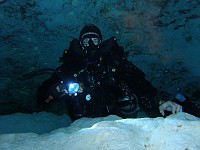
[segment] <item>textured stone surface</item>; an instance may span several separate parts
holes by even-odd
[[[136,119],[121,119],[115,116],[109,116],[105,118],[99,118],[91,119],[83,118],[72,123],[69,127],[65,128],[61,128],[54,131],[48,134],[38,135],[33,133],[17,134],[10,134],[0,135],[0,149],[9,150],[11,149],[20,150],[28,149],[33,150],[39,149],[44,150],[48,149],[51,150],[59,149],[68,150],[80,150],[84,149],[91,150],[119,150],[123,149],[130,150],[170,150],[174,149],[179,150],[199,150],[200,146],[200,139],[199,135],[200,131],[200,119],[190,115],[182,113],[170,116],[166,118],[158,118],[152,119],[148,118]]]

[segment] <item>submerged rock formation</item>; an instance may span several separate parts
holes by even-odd
[[[56,150],[54,149],[63,150],[123,150],[173,150],[200,150],[200,119],[185,113],[180,113],[178,114],[169,116],[166,118],[158,117],[160,118],[152,118],[130,119],[122,119],[116,116],[110,116],[103,118],[97,118],[93,119],[85,118],[80,119],[74,122],[68,127],[58,129],[51,132],[51,133],[39,135],[34,133],[8,134],[0,135],[0,149],[7,150],[13,149],[18,150],[28,149],[31,150],[47,150]]]

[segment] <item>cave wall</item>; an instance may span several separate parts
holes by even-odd
[[[158,88],[174,94],[179,91],[184,92],[196,100],[200,100],[200,87],[199,83],[200,75],[200,51],[200,0],[190,1],[192,0],[165,0],[161,1],[157,0],[93,0],[89,1],[75,0],[50,0],[46,1],[32,0],[22,0],[18,1],[10,0],[2,0],[0,3],[0,60],[1,64],[0,71],[0,114],[7,114],[15,112],[31,112],[41,110],[35,104],[35,97],[37,88],[41,82],[50,76],[50,72],[25,80],[22,77],[23,75],[42,68],[56,68],[59,64],[58,59],[64,50],[68,47],[69,43],[73,38],[77,38],[82,27],[88,23],[95,23],[102,31],[103,39],[107,39],[111,36],[116,36],[120,44],[130,53],[129,60],[131,61],[145,72],[147,79]],[[52,106],[56,111],[59,107]]]

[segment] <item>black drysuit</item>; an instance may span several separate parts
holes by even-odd
[[[53,100],[57,100],[63,93],[56,92],[56,86],[61,84],[67,87],[69,83],[75,82],[79,84],[83,89],[83,93],[78,93],[77,96],[71,95],[73,96],[65,95],[68,106],[69,115],[74,119],[82,117],[97,117],[106,116],[112,114],[118,115],[122,117],[125,117],[120,108],[127,104],[127,102],[124,104],[119,102],[119,99],[123,99],[128,90],[128,96],[135,95],[133,101],[137,99],[137,102],[133,102],[145,111],[150,117],[156,117],[159,113],[158,108],[158,104],[161,97],[158,91],[150,82],[146,80],[143,72],[138,68],[126,59],[123,47],[119,46],[115,38],[112,37],[108,40],[104,42],[100,45],[99,52],[99,59],[94,62],[89,62],[84,56],[82,48],[81,48],[77,39],[73,39],[68,50],[66,50],[61,58],[63,60],[63,64],[57,68],[50,78],[43,82],[39,88],[38,95],[38,100],[43,103],[48,97],[50,94],[53,98]]]

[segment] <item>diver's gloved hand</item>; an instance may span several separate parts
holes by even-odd
[[[70,83],[69,85],[65,84],[67,83],[61,82],[61,84],[57,86],[56,87],[57,92],[61,93],[65,95],[69,94],[68,95],[70,96],[76,93],[82,93],[83,92],[83,88],[81,86],[80,87],[78,83]]]
[[[57,87],[60,86],[62,90],[64,88],[64,84],[62,83],[57,83],[59,84],[55,84],[50,87],[48,91],[47,98],[43,101],[46,103],[48,103],[53,100],[61,96],[62,95],[61,90],[58,90]]]
[[[45,99],[45,103],[48,103],[54,99],[61,97],[65,95],[69,95],[70,96],[75,95],[75,97],[77,93],[81,93],[83,92],[83,88],[80,86],[79,85],[75,87],[74,84],[69,84],[68,87],[66,83],[62,81],[60,84],[53,85],[50,89],[49,92],[49,94],[46,100]],[[76,85],[79,83],[75,83]]]
[[[67,88],[65,83],[63,82],[60,83],[62,84],[57,85],[55,88],[58,93],[64,94],[68,94]]]
[[[159,109],[160,113],[164,116],[165,115],[165,111],[173,112],[171,113],[174,114],[179,112],[182,112],[183,110],[182,111],[182,106],[174,102],[170,101],[162,102],[161,100],[160,103]]]

